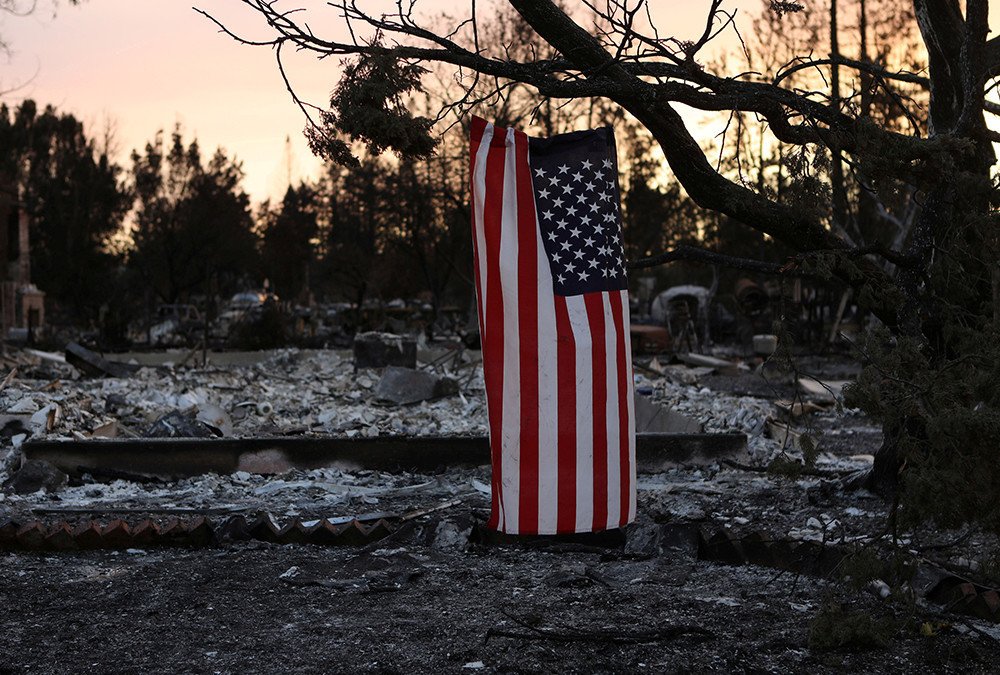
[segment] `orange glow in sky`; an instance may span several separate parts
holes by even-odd
[[[286,92],[270,51],[240,45],[217,32],[216,27],[190,7],[192,3],[250,36],[264,39],[270,35],[258,16],[235,0],[87,0],[77,7],[61,3],[54,17],[47,0],[41,0],[37,12],[26,18],[4,17],[0,22],[0,34],[12,49],[0,74],[0,90],[20,87],[2,97],[9,106],[29,97],[80,117],[95,136],[109,120],[116,132],[118,161],[127,165],[132,148],[142,148],[160,128],[168,131],[179,121],[188,140],[196,135],[206,155],[219,145],[242,162],[246,172],[245,187],[255,200],[282,194],[287,181],[286,136],[291,138],[294,175],[315,175],[320,164],[309,152],[302,137],[303,117]],[[310,56],[294,55],[288,58],[289,71],[301,96],[317,104],[323,104],[336,80],[337,61],[319,62]],[[662,17],[661,31],[690,39],[700,32],[709,0],[657,0],[651,4]],[[466,3],[458,0],[424,0],[417,5],[434,12],[466,10]],[[730,0],[726,6],[740,9],[742,30],[749,26],[750,13],[759,9],[761,0]],[[324,3],[311,0],[290,0],[286,6],[322,7]]]

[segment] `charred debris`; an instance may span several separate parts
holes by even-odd
[[[434,342],[390,333],[358,333],[351,349],[284,349],[261,352],[154,352],[101,355],[74,342],[58,353],[27,348],[6,350],[0,404],[4,448],[0,473],[0,550],[11,551],[191,550],[259,544],[423,551],[442,550],[466,554],[510,546],[557,552],[563,559],[560,585],[605,584],[598,566],[572,562],[596,550],[605,559],[632,561],[680,558],[699,565],[753,567],[832,582],[850,599],[853,586],[880,599],[909,598],[921,612],[949,611],[971,640],[996,639],[1000,608],[989,552],[996,542],[975,534],[885,530],[890,506],[851,482],[870,467],[881,433],[861,413],[843,408],[840,390],[856,371],[850,360],[836,355],[799,357],[796,371],[779,366],[774,335],[758,334],[745,350],[665,351],[678,335],[669,317],[659,322],[668,335],[636,325],[632,338],[636,351],[649,350],[651,334],[662,342],[656,353],[636,357],[635,381],[639,443],[639,521],[625,531],[584,538],[505,539],[485,529],[490,495],[486,413],[480,354],[457,339]],[[347,579],[328,578],[291,566],[279,578],[287,586],[315,585],[343,592],[365,592],[414,582],[409,576],[384,578],[375,569]],[[704,329],[692,319],[693,332],[705,346]]]

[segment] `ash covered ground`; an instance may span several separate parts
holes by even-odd
[[[892,579],[855,588],[842,574],[793,573],[764,565],[705,559],[704,539],[723,531],[737,537],[762,533],[774,540],[907,552],[927,575],[956,574],[986,585],[983,563],[997,545],[988,537],[930,530],[901,532],[892,546],[885,536],[888,506],[875,496],[848,486],[851,477],[869,466],[881,435],[865,417],[803,393],[795,378],[768,368],[721,373],[709,369],[645,364],[637,371],[636,390],[696,420],[706,431],[742,431],[748,435],[749,461],[677,468],[639,477],[639,519],[622,540],[497,542],[483,528],[489,509],[489,467],[399,473],[329,468],[267,476],[242,472],[164,480],[50,476],[45,488],[21,494],[15,489],[20,445],[30,438],[130,437],[146,434],[172,412],[218,436],[339,435],[349,436],[486,434],[481,370],[475,353],[425,357],[423,367],[458,381],[460,393],[403,407],[376,401],[379,371],[354,372],[349,353],[281,351],[238,366],[197,368],[166,365],[140,368],[132,378],[85,378],[55,359],[27,360],[0,393],[0,408],[21,422],[7,431],[0,520],[78,521],[202,514],[211,518],[265,514],[277,524],[356,516],[397,518],[399,527],[385,539],[356,546],[283,545],[223,538],[206,547],[61,552],[0,551],[0,672],[560,672],[806,670],[993,672],[1000,641],[997,624],[900,590]],[[796,458],[799,432],[819,439],[816,464],[798,476],[778,475],[765,469],[776,457]],[[811,361],[813,374],[826,380],[850,379],[851,366],[839,359]]]

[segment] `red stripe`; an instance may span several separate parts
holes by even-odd
[[[627,369],[626,349],[631,348],[626,343],[622,297],[619,292],[612,290],[609,294],[616,334],[617,378],[617,389],[619,429],[620,505],[620,517],[619,526],[623,527],[628,523],[629,515],[631,487],[631,478],[628,400],[630,389],[628,385],[632,374]]]
[[[485,182],[485,197],[483,217],[487,265],[487,282],[485,330],[482,334],[484,377],[486,386],[491,445],[493,504],[488,526],[494,529],[498,527],[503,503],[502,486],[502,424],[504,373],[504,309],[501,289],[500,258],[500,246],[503,204],[504,157],[503,129],[495,127],[488,152]]]
[[[588,317],[592,342],[593,400],[593,472],[594,476],[593,503],[593,531],[602,531],[608,528],[608,479],[607,404],[607,383],[606,342],[603,297],[601,292],[583,294]]]
[[[526,134],[515,131],[515,173],[517,202],[519,349],[520,394],[519,467],[519,534],[538,534],[539,469],[539,413],[538,296],[538,234],[532,182],[528,160],[528,144]]]
[[[557,532],[561,534],[576,532],[576,469],[577,446],[576,427],[577,412],[576,387],[576,346],[565,297],[557,295],[555,299],[555,312],[557,339],[557,370],[558,392],[557,431],[558,494]]]

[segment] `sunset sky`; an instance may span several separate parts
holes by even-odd
[[[187,140],[196,135],[206,153],[220,145],[243,162],[246,175],[245,186],[255,200],[282,194],[286,183],[285,138],[291,136],[295,175],[311,175],[319,168],[302,139],[303,117],[287,95],[269,50],[243,46],[218,33],[216,27],[190,7],[195,4],[251,37],[268,38],[266,26],[237,0],[87,0],[76,8],[62,2],[53,17],[51,0],[40,0],[37,13],[27,18],[4,17],[0,22],[0,32],[12,50],[0,72],[0,90],[20,87],[2,98],[10,105],[28,97],[79,116],[94,134],[110,121],[116,131],[119,161],[126,163],[132,148],[140,148],[161,128],[169,131],[177,122],[182,123]],[[323,104],[336,79],[336,61],[318,62],[311,57],[300,56],[289,59],[290,70],[299,93],[316,104]],[[662,14],[661,29],[688,38],[699,33],[709,0],[670,0],[653,3]],[[731,0],[726,6],[740,8],[744,30],[749,24],[749,11],[760,7],[759,0]],[[439,13],[445,8],[465,8],[465,2],[425,0],[417,4]],[[323,6],[311,0],[291,1],[284,6]]]

